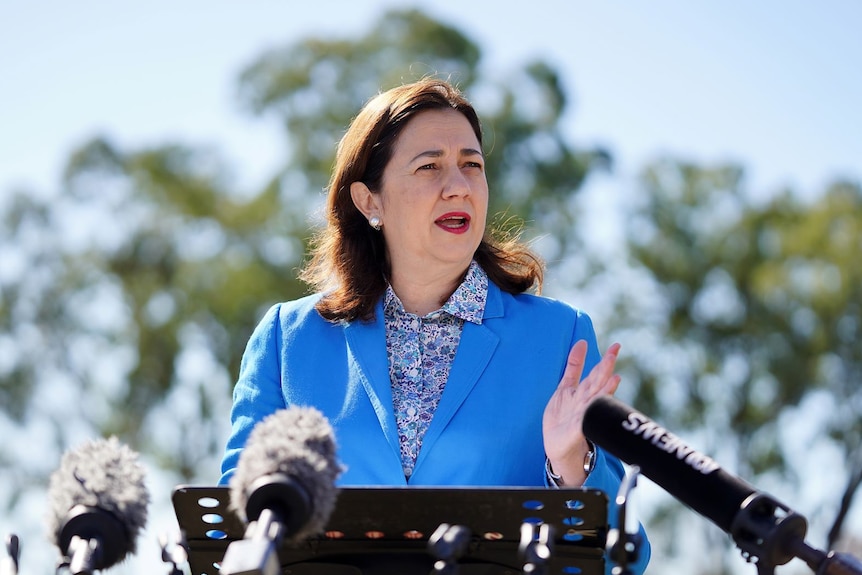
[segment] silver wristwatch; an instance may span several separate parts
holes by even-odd
[[[591,440],[587,439],[588,447],[589,447],[584,459],[583,468],[586,476],[589,476],[595,467],[597,459],[596,447]],[[554,486],[560,487],[561,485],[562,476],[553,472],[549,458],[546,457],[545,466],[546,473],[549,479]]]

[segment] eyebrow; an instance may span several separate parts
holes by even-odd
[[[424,151],[418,154],[409,161],[411,163],[421,158],[426,157],[436,158],[445,155],[442,149],[433,149]],[[476,155],[484,157],[481,151],[473,148],[462,148],[459,153],[460,156],[474,156]]]

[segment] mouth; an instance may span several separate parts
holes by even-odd
[[[435,220],[435,224],[445,230],[457,233],[461,233],[469,229],[470,222],[471,218],[468,214],[461,212],[455,213],[448,213]]]

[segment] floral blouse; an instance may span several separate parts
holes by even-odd
[[[464,321],[481,324],[484,312],[488,289],[488,276],[474,260],[469,267],[465,279],[440,309],[422,317],[408,312],[389,285],[384,297],[384,315],[389,365],[395,416],[399,433],[401,459],[405,477],[411,476],[425,433],[435,412],[447,380],[459,343]]]

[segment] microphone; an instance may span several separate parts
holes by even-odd
[[[808,520],[786,506],[737,477],[725,471],[711,458],[693,449],[677,436],[638,411],[624,404],[612,396],[600,396],[592,401],[586,410],[583,421],[583,430],[586,437],[630,465],[637,466],[642,473],[693,510],[710,520],[732,537],[746,559],[756,560],[759,574],[768,573],[777,565],[781,565],[796,557],[803,559],[817,574],[862,574],[862,563],[847,555],[832,552],[826,553],[808,546],[804,541]]]
[[[644,415],[611,396],[601,396],[592,401],[585,412],[583,423],[584,434],[592,441],[631,465],[637,465],[642,473],[689,507],[712,521],[725,532],[729,532],[736,514],[744,501],[756,491],[754,487],[721,469],[713,459],[696,451],[687,445],[678,437]]]
[[[114,437],[92,441],[64,454],[59,467],[50,477],[48,530],[63,558],[61,565],[67,565],[73,575],[90,574],[94,571],[109,568],[136,551],[136,539],[146,523],[150,498],[144,482],[145,477],[144,468],[137,462],[138,455]]]
[[[336,448],[331,425],[321,412],[312,407],[292,406],[269,415],[254,427],[240,456],[235,473],[230,481],[230,507],[242,520],[250,522],[243,540],[234,541],[229,545],[220,569],[221,575],[271,575],[280,571],[275,553],[283,538],[287,544],[294,545],[323,531],[334,509],[337,496],[335,481],[341,470],[336,458]]]

